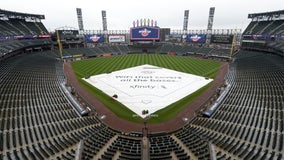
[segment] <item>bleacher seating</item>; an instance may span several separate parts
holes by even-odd
[[[112,46],[105,45],[103,46],[98,46],[94,48],[73,48],[63,49],[63,56],[70,56],[79,55],[81,54],[87,57],[97,57],[102,55],[106,53],[109,53],[115,55],[125,54],[130,52],[128,46],[124,45]],[[57,50],[56,52],[58,52]]]
[[[156,54],[154,53],[161,54],[165,54],[170,52],[174,52],[178,55],[188,55],[188,53],[203,55],[210,56],[210,57],[229,58],[230,54],[230,49],[224,48],[216,48],[202,47],[183,45],[163,44],[163,45],[157,48],[156,48],[147,49],[148,54],[149,53]],[[114,46],[105,44],[107,45],[102,45],[91,48],[67,48],[63,49],[63,56],[66,57],[72,57],[72,56],[81,54],[87,57],[97,57],[101,56],[106,53],[109,53],[113,55],[119,55],[131,53],[142,53],[142,49],[140,48],[136,48],[130,47],[127,45],[118,45]],[[56,54],[59,55],[58,51],[56,51]]]

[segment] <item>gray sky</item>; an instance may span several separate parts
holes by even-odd
[[[2,9],[27,13],[44,14],[46,19],[42,21],[48,30],[53,30],[56,28],[65,26],[78,28],[76,8],[82,8],[84,27],[85,30],[98,30],[102,29],[102,25],[101,10],[106,10],[108,27],[109,30],[125,30],[130,28],[134,20],[147,18],[157,20],[159,27],[175,29],[182,29],[183,23],[184,10],[189,10],[189,20],[188,29],[206,29],[207,25],[209,10],[210,7],[215,7],[215,13],[213,29],[242,29],[246,28],[250,21],[246,16],[250,13],[254,13],[280,10],[284,10],[284,4],[283,0],[202,0],[123,0],[44,0],[2,0],[0,9]]]

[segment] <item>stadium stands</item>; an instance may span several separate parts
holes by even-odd
[[[3,139],[2,154],[4,157],[14,159],[18,156],[23,157],[35,157],[39,159],[43,159],[52,156],[56,156],[56,153],[64,150],[64,153],[71,151],[75,144],[88,134],[95,128],[99,126],[96,119],[90,117],[80,118],[71,107],[67,100],[64,98],[63,94],[57,86],[64,81],[64,77],[62,67],[54,58],[50,57],[48,53],[42,54],[37,54],[25,55],[18,58],[8,60],[1,63],[1,98],[0,102],[1,110],[1,133],[5,138]],[[21,147],[25,151],[19,150]]]
[[[275,20],[273,21],[263,21],[255,22],[257,21],[252,21],[246,29],[243,34],[252,34],[263,35],[267,34],[272,35],[283,34],[284,32],[284,24],[283,26],[284,20]]]
[[[198,133],[200,135],[205,136],[214,144],[230,153],[234,154],[241,158],[248,159],[256,159],[256,157],[261,157],[265,159],[273,158],[277,157],[281,160],[283,149],[283,123],[283,97],[283,70],[284,64],[283,59],[279,59],[278,56],[268,55],[252,52],[242,51],[236,58],[230,69],[230,76],[233,87],[222,105],[215,115],[211,119],[201,118],[196,118],[190,125],[191,129]]]
[[[131,52],[129,47],[126,45],[108,46],[110,45],[101,45],[103,46],[99,46],[92,48],[85,48],[81,47],[77,48],[71,48],[63,49],[63,57],[72,57],[78,55],[82,55],[86,57],[97,57],[101,56],[106,53],[110,53],[113,55],[117,55],[126,54]],[[56,54],[59,55],[59,51],[55,51]]]
[[[263,51],[272,53],[277,54],[281,56],[284,56],[283,43],[284,25],[284,21],[282,16],[278,16],[278,15],[283,14],[283,9],[282,11],[278,11],[263,13],[249,14],[249,18],[253,19],[246,29],[243,34],[242,47],[244,49]]]
[[[11,36],[30,35],[35,35],[48,34],[48,32],[41,22],[27,22],[23,20],[16,20],[10,19],[12,20],[0,20],[0,26],[1,30],[0,37]]]
[[[4,10],[0,9],[1,18],[0,21],[0,60],[2,60],[15,55],[19,53],[26,52],[30,52],[34,50],[41,50],[47,46],[51,47],[52,42],[49,38],[49,34],[47,30],[44,26],[41,21],[45,17],[42,15],[38,15],[21,13],[9,11]],[[42,38],[46,36],[48,38]]]
[[[1,94],[0,98],[1,132],[2,141],[1,152],[3,159],[37,159],[56,158],[73,159],[77,154],[79,143],[83,141],[82,159],[96,158],[101,159],[141,159],[141,137],[130,137],[110,129],[94,116],[79,117],[60,91],[59,86],[64,80],[63,70],[60,62],[56,61],[50,52],[44,52],[15,57],[4,61],[0,64],[1,72]],[[284,126],[283,122],[284,88],[283,84],[284,74],[284,65],[283,60],[274,55],[245,51],[240,51],[230,67],[228,81],[232,84],[232,88],[217,111],[209,119],[204,117],[197,117],[184,127],[173,133],[149,137],[150,146],[149,150],[151,159],[210,159],[210,143],[214,149],[217,159],[233,157],[247,159],[284,159],[282,154],[283,150]]]
[[[167,136],[151,137],[150,140],[150,159],[157,159],[155,160],[164,159],[190,159],[190,157],[185,150],[189,151],[188,150],[188,149],[177,142],[176,137],[172,138],[171,136],[165,135]]]
[[[21,13],[9,11],[4,10],[0,9],[1,17],[2,17],[0,21],[0,37],[15,36],[35,35],[48,34],[47,30],[41,22],[40,20],[45,18],[44,17],[43,15],[38,15]]]
[[[230,55],[230,49],[224,48],[219,48],[199,47],[195,46],[179,45],[168,44],[164,44],[160,46],[161,47],[151,49],[147,49],[147,53],[155,54],[165,54],[171,52],[177,53],[175,54],[183,56],[195,54],[196,55],[210,57],[229,59]],[[116,46],[105,44],[106,45],[95,46],[97,47],[85,48],[80,47],[78,48],[69,48],[63,49],[63,57],[67,58],[71,58],[74,56],[78,55],[82,55],[86,57],[98,57],[104,55],[102,54],[110,53],[113,55],[132,54],[139,53],[143,53],[143,49],[139,48],[134,48],[130,46],[122,44],[123,45],[116,45]],[[59,55],[59,51],[55,51],[57,55]]]
[[[0,42],[0,60],[3,59],[13,56],[19,53],[26,52],[30,52],[34,51],[43,50],[44,47],[50,48],[50,47],[52,43],[50,39],[25,39],[21,40],[8,40]]]
[[[275,41],[271,42],[267,42],[267,49],[272,52],[276,53],[276,54],[284,56],[284,41]]]
[[[142,134],[128,134],[115,130],[109,126],[105,125],[97,115],[95,110],[87,116],[81,117],[74,109],[74,103],[70,102],[60,88],[61,84],[66,81],[62,62],[58,61],[57,51],[36,51],[29,54],[22,54],[2,60],[0,66],[0,159],[6,160],[13,159],[98,159],[118,159],[122,160],[129,159],[142,159],[143,155]],[[284,46],[283,41],[272,41],[261,47],[278,55],[252,51],[241,50],[233,57],[226,80],[230,86],[216,110],[210,117],[197,116],[186,123],[183,127],[176,131],[157,134],[149,134],[149,159],[180,159],[184,160],[193,159],[234,159],[257,160],[265,159],[274,160],[284,160],[284,82],[284,59],[278,54],[283,52]],[[165,44],[155,49],[150,49],[150,53],[164,53],[173,52],[183,55],[197,54],[209,56],[228,57],[229,49],[223,48],[214,48],[186,45]],[[124,44],[120,45],[101,45],[91,48],[74,48],[64,49],[63,56],[74,56],[82,54],[87,57],[98,57],[106,53],[116,55],[141,52],[136,48]],[[26,49],[42,46],[51,45],[50,39],[26,39],[22,40],[6,40],[0,42],[0,54],[1,58],[17,52],[22,53],[27,51]],[[31,34],[35,33],[40,34],[45,32],[42,23],[26,22],[22,20],[1,21],[0,28],[1,35]],[[283,22],[277,21],[270,22],[252,22],[245,33],[278,33],[282,30]]]

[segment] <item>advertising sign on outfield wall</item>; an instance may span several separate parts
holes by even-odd
[[[86,41],[88,43],[103,43],[104,41],[104,35],[102,34],[93,34],[89,35],[85,35]]]
[[[233,35],[212,35],[211,38],[211,43],[220,43],[227,44],[231,44],[233,40]]]
[[[188,34],[186,40],[187,42],[198,43],[205,43],[206,41],[206,34]]]
[[[58,30],[58,31],[60,35],[60,36],[65,35],[78,35],[79,33],[79,31],[77,30]]]
[[[125,35],[109,35],[108,38],[109,42],[112,43],[125,42]]]
[[[177,34],[171,34],[169,35],[165,35],[165,41],[168,42],[173,42],[173,43],[177,42],[181,42],[182,36],[183,35]]]

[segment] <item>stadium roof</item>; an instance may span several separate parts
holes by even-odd
[[[284,10],[280,10],[278,11],[264,12],[260,13],[256,13],[248,14],[248,18],[252,18],[252,19],[256,17],[264,16],[268,16],[271,17],[275,15],[276,16],[281,16],[279,15],[284,14]]]
[[[34,14],[24,13],[17,12],[4,10],[2,9],[0,9],[0,17],[16,18],[22,19],[29,18],[45,19],[45,16],[43,15]]]

